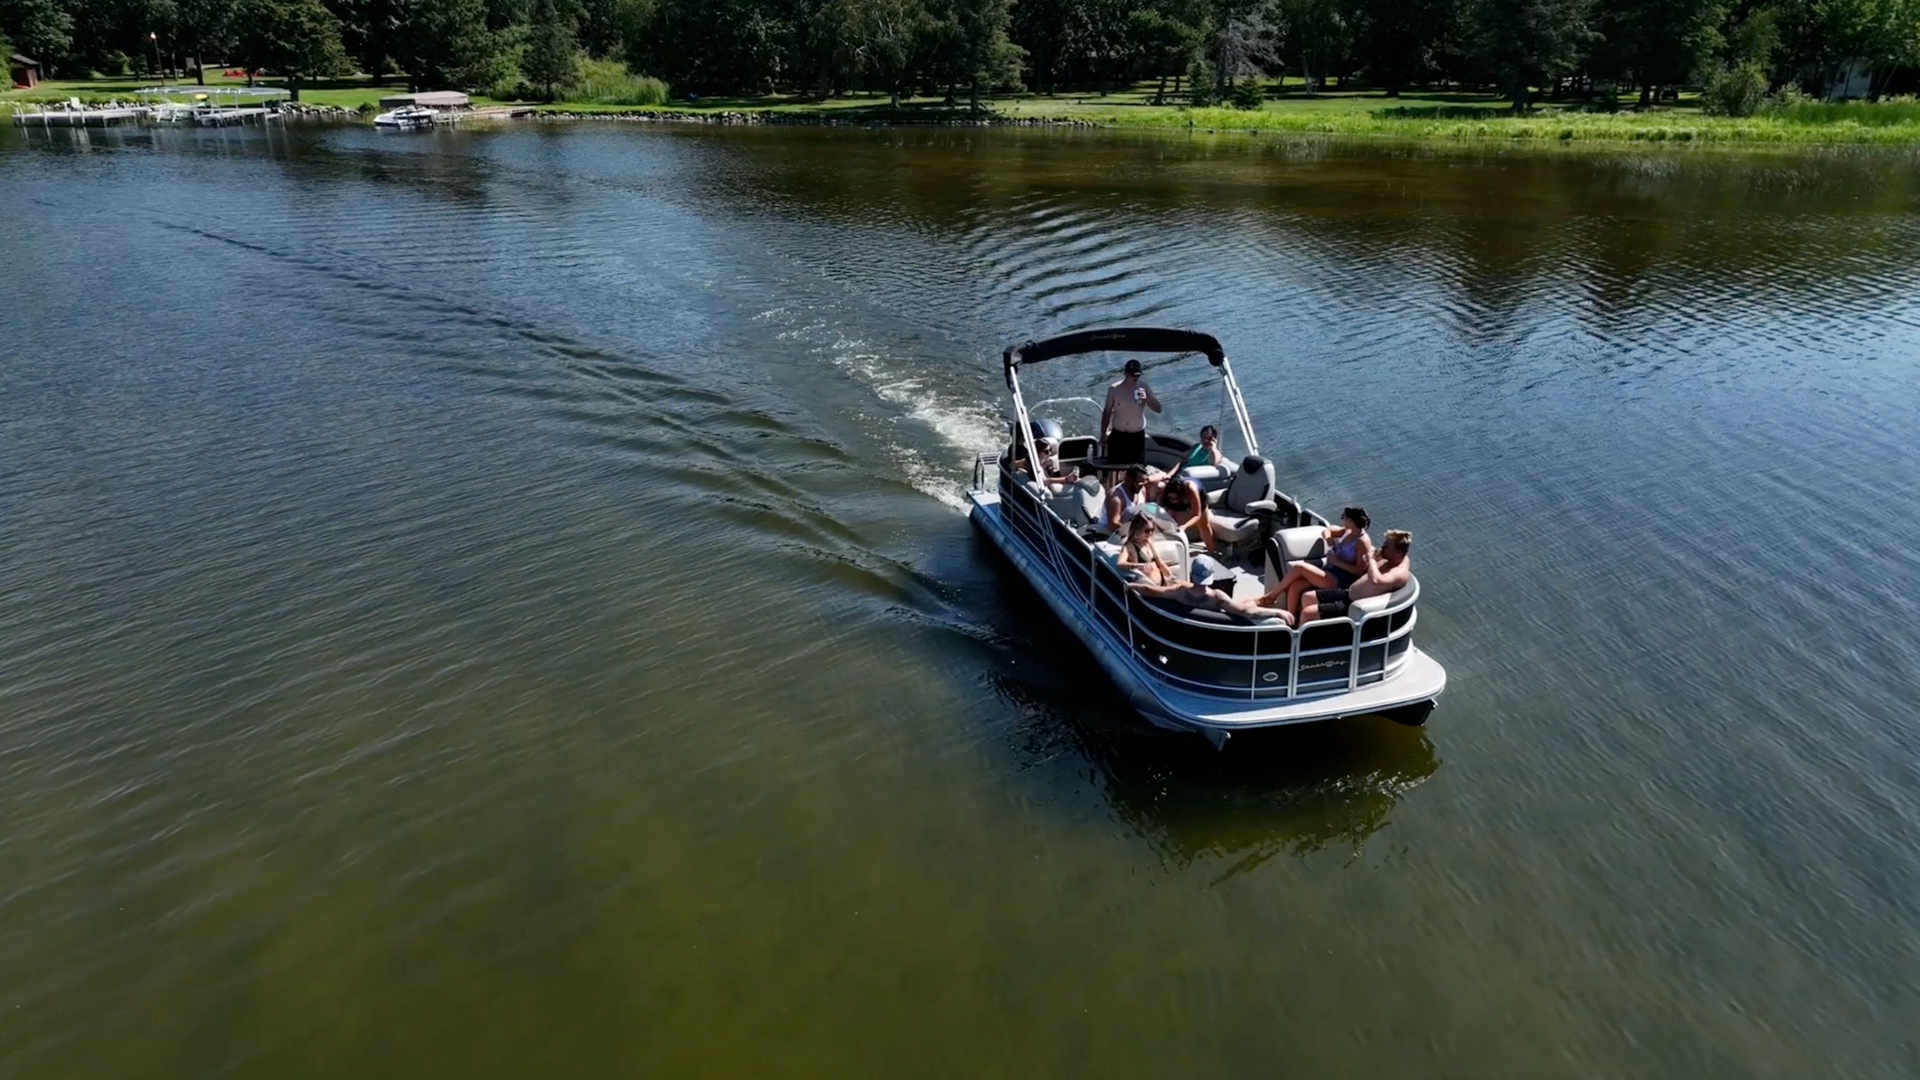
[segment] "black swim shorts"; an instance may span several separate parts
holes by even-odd
[[[1110,464],[1145,464],[1145,431],[1130,432],[1114,430],[1108,433],[1106,448],[1106,458]]]
[[[1315,589],[1315,596],[1318,609],[1318,618],[1338,618],[1347,615],[1351,600],[1347,588]]]

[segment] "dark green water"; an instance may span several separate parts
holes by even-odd
[[[1920,169],[1910,157],[1438,153],[1301,143],[932,131],[685,131],[602,125],[383,136],[367,129],[0,134],[0,974],[0,1074],[6,1077],[1009,1076],[1905,1077],[1920,1072],[1920,737],[1914,732],[1920,581]],[[1137,728],[1064,633],[969,531],[956,496],[1000,414],[999,348],[1033,334],[1139,321],[1205,327],[1226,340],[1285,486],[1322,509],[1362,500],[1381,527],[1411,528],[1426,592],[1420,634],[1453,681],[1425,732],[1365,720],[1212,749]],[[1219,392],[1177,367],[1154,375],[1181,429],[1220,418]],[[1104,373],[1070,368],[1033,392],[1085,393]]]

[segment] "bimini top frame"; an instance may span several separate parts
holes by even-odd
[[[1210,334],[1171,328],[1136,327],[1086,330],[1013,346],[1004,351],[1004,374],[1018,414],[1018,438],[1025,444],[1029,461],[1040,461],[1033,439],[1029,414],[1018,382],[1017,371],[1021,365],[1095,352],[1132,352],[1203,355],[1220,371],[1249,455],[1260,453],[1243,397],[1220,342]]]

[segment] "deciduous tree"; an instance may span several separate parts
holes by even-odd
[[[0,29],[13,43],[13,48],[41,62],[49,73],[69,75],[64,64],[73,51],[74,19],[54,0],[0,0]]]
[[[1573,69],[1583,50],[1594,38],[1587,24],[1587,0],[1474,0],[1471,12],[1471,48],[1474,57],[1510,99],[1515,112],[1527,109],[1532,87],[1550,84]]]
[[[349,74],[352,69],[340,38],[339,20],[318,0],[242,0],[234,15],[238,25],[236,45],[239,60],[251,71],[256,69],[284,77],[294,100],[298,100],[301,81]]]

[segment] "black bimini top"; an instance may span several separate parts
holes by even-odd
[[[1224,362],[1224,350],[1216,338],[1209,334],[1177,329],[1141,327],[1086,330],[1037,341],[1030,341],[1007,349],[1004,354],[1005,376],[1011,390],[1015,369],[1023,364],[1100,351],[1117,351],[1163,353],[1203,353],[1216,368]]]

